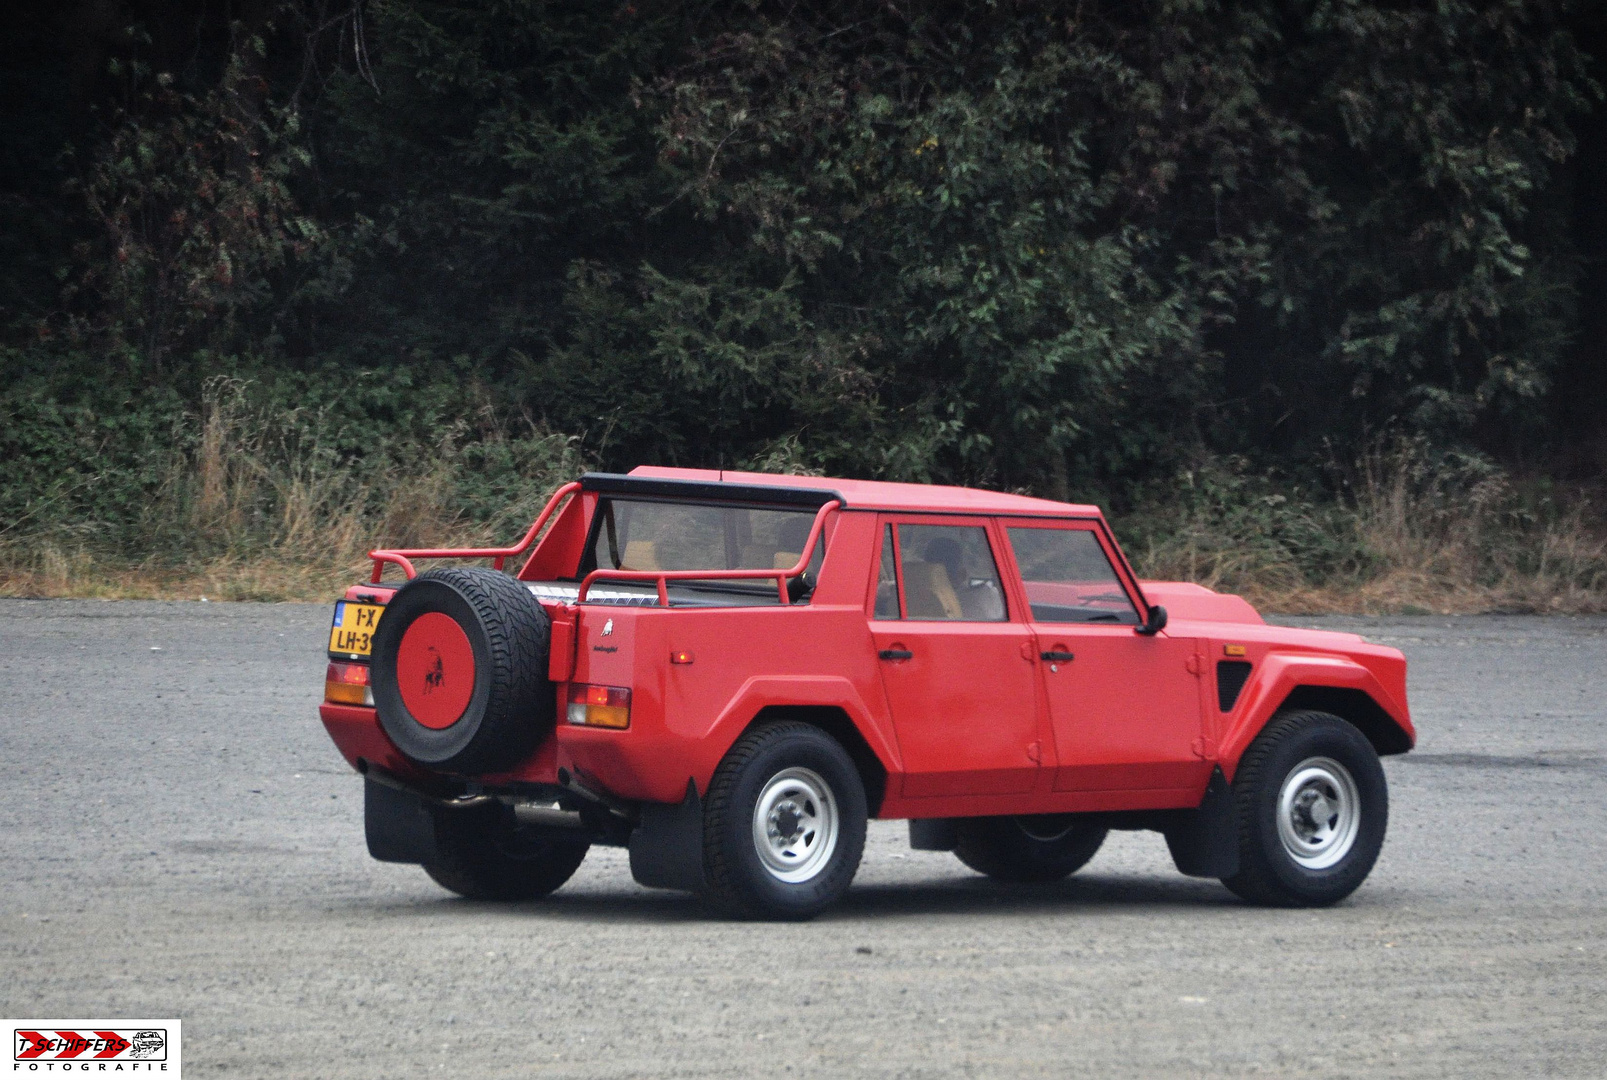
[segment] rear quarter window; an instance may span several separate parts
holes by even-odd
[[[645,499],[606,498],[601,501],[581,571],[582,577],[591,570],[664,571],[784,570],[793,568],[802,557],[817,512],[810,508],[733,506]],[[713,606],[779,603],[775,578],[676,580],[668,584],[672,606],[688,604]],[[807,598],[823,564],[826,540],[821,536],[802,579],[793,579],[788,591],[795,602]],[[640,583],[608,583],[608,589],[651,591],[651,587]]]

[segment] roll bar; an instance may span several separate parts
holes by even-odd
[[[651,581],[656,583],[658,605],[669,607],[667,585],[669,581],[692,580],[747,580],[772,578],[776,579],[780,603],[788,605],[787,581],[800,575],[806,570],[822,532],[827,514],[843,505],[841,501],[832,498],[818,509],[799,561],[790,569],[672,570],[632,570],[599,568],[592,571],[583,579],[575,603],[584,603],[594,582],[600,579],[615,581]]]
[[[378,549],[370,551],[368,556],[373,560],[372,585],[381,583],[384,564],[391,563],[399,566],[409,581],[418,575],[411,560],[445,558],[492,558],[494,569],[502,571],[506,558],[522,555],[535,542],[541,531],[558,507],[567,497],[580,491],[582,485],[577,481],[563,485],[553,495],[519,544],[504,548]]]

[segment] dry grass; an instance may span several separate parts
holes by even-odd
[[[1348,472],[1347,497],[1337,504],[1309,504],[1278,494],[1246,494],[1242,487],[1232,488],[1226,504],[1198,503],[1139,553],[1140,572],[1151,578],[1196,581],[1211,588],[1240,593],[1263,611],[1287,614],[1453,614],[1498,613],[1586,614],[1607,612],[1607,525],[1593,509],[1598,504],[1587,489],[1557,490],[1541,478],[1520,482],[1484,460],[1431,455],[1421,443],[1395,442],[1370,451]]]
[[[247,601],[295,601],[331,599],[339,596],[347,585],[367,578],[367,561],[317,565],[303,561],[287,561],[271,557],[243,560],[224,556],[199,565],[182,567],[162,566],[77,551],[69,552],[48,544],[27,553],[11,553],[0,566],[0,597]]]
[[[451,428],[431,447],[392,447],[388,454],[366,462],[338,452],[339,422],[327,415],[253,409],[248,384],[220,378],[208,386],[201,411],[178,433],[161,482],[132,530],[78,522],[0,539],[0,597],[291,601],[330,599],[370,574],[366,552],[374,547],[485,546],[509,543],[523,532],[552,489],[585,469],[572,439],[543,432],[531,424],[515,435],[510,424],[489,418],[469,453],[460,447],[461,427]],[[487,499],[486,491],[498,483],[519,493],[510,499]],[[133,532],[133,544],[111,545],[103,538],[116,531]],[[491,501],[497,508],[475,518],[464,507]]]
[[[1507,478],[1497,475],[1479,484],[1462,499],[1449,504],[1416,490],[1408,469],[1369,470],[1357,492],[1355,527],[1363,545],[1375,556],[1372,570],[1312,587],[1292,589],[1264,600],[1290,612],[1471,614],[1482,613],[1588,614],[1607,612],[1607,529],[1588,516],[1589,502],[1577,494],[1568,509],[1546,520],[1526,511]]]
[[[332,534],[329,550],[315,556],[304,549],[245,555],[224,554],[178,565],[154,559],[137,560],[95,552],[87,547],[67,548],[50,541],[0,547],[0,597],[244,601],[319,601],[336,599],[351,584],[368,580],[373,566],[365,553],[380,541],[356,542],[352,537]],[[517,535],[489,536],[483,527],[469,526],[455,532],[428,532],[427,546],[488,546],[511,543]],[[384,546],[398,546],[404,542],[386,541]],[[402,536],[414,530],[397,530]]]
[[[473,455],[460,449],[458,428],[427,447],[401,448],[368,469],[333,450],[337,432],[328,416],[253,411],[243,383],[214,382],[189,431],[177,433],[164,481],[144,511],[135,555],[97,541],[106,532],[80,524],[0,539],[0,596],[288,601],[329,599],[369,574],[369,548],[506,544],[523,532],[551,490],[585,469],[572,441],[531,427],[516,438],[496,423],[479,432]],[[1376,448],[1346,472],[1343,499],[1313,499],[1220,461],[1183,478],[1117,527],[1146,578],[1192,581],[1243,595],[1263,611],[1288,614],[1348,613],[1607,612],[1607,529],[1588,491],[1557,491],[1538,478],[1520,482],[1484,460],[1431,453],[1422,443],[1397,442]]]

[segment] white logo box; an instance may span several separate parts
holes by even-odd
[[[10,1054],[11,1074],[26,1076],[57,1075],[133,1076],[148,1075],[180,1078],[182,1072],[182,1021],[175,1018],[11,1018],[0,1023],[11,1039]]]

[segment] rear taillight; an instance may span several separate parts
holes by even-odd
[[[368,664],[331,662],[327,668],[325,698],[326,702],[373,707],[374,703],[370,682],[370,668]]]
[[[621,729],[629,728],[631,691],[625,688],[575,683],[570,685],[567,713],[568,722],[574,725]]]

